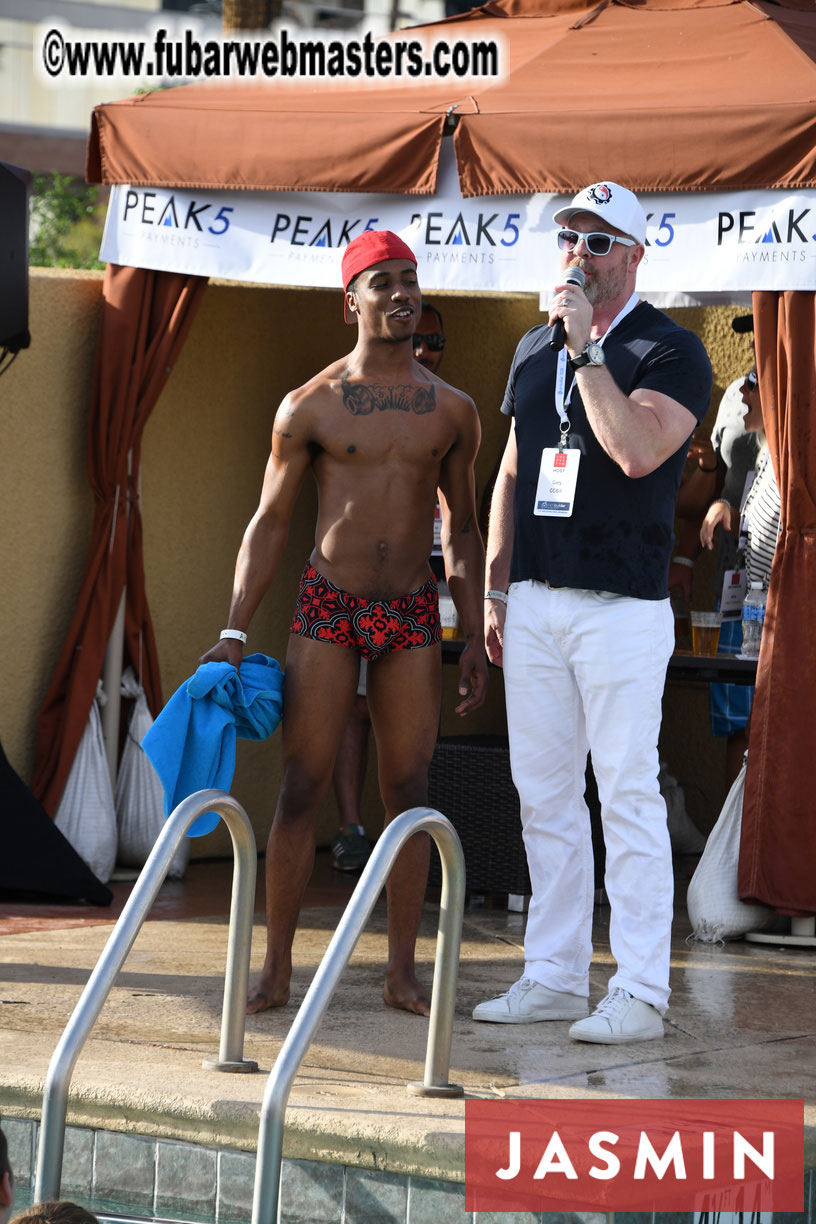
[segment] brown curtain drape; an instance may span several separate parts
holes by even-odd
[[[123,666],[130,662],[142,681],[153,714],[161,709],[161,689],[155,642],[146,598],[142,550],[142,527],[138,496],[138,478],[142,431],[182,346],[206,287],[207,278],[109,265],[106,270],[89,421],[89,479],[96,501],[91,544],[75,613],[39,717],[33,791],[53,818],[66,783],[91,707],[123,590],[127,588]]]
[[[803,292],[762,292],[753,294],[756,347],[764,421],[781,500],[781,533],[773,563],[752,718],[744,800],[738,888],[741,899],[762,902],[788,914],[816,914],[816,820],[814,816],[813,766],[816,719],[816,635],[813,628],[816,605],[816,295]]]

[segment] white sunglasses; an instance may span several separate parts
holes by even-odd
[[[613,235],[603,232],[582,233],[567,229],[563,229],[558,232],[557,239],[559,248],[569,252],[574,251],[580,240],[583,240],[589,253],[596,256],[603,256],[609,253],[615,243],[627,246],[637,245],[633,239]]]

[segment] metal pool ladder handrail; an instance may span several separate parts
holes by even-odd
[[[257,1070],[257,1063],[243,1059],[246,996],[248,980],[257,864],[256,844],[253,831],[242,805],[221,790],[201,790],[182,801],[171,813],[148,858],[63,1033],[49,1065],[44,1091],[34,1195],[35,1203],[59,1198],[69,1083],[77,1059],[164,880],[181,840],[195,820],[206,812],[215,811],[224,819],[233,841],[234,866],[219,1057],[203,1064],[212,1069],[237,1072]]]
[[[464,904],[465,880],[464,858],[458,835],[449,820],[432,808],[414,808],[399,815],[385,828],[365,868],[305,996],[269,1076],[262,1105],[257,1154],[252,1217],[252,1224],[277,1224],[278,1219],[285,1111],[292,1083],[395,860],[406,839],[425,829],[434,837],[442,863],[442,889],[424,1081],[407,1085],[417,1095],[456,1097],[464,1095],[462,1087],[448,1082],[453,1017]]]

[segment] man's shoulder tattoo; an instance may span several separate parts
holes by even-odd
[[[341,378],[341,386],[344,405],[354,415],[370,415],[374,410],[385,411],[391,410],[424,414],[434,411],[436,407],[435,387],[430,383],[424,387],[407,384],[392,386],[376,384],[350,383],[345,373]]]
[[[288,439],[294,436],[290,429],[288,428],[295,414],[291,405],[282,405],[279,409],[273,424],[273,434]]]

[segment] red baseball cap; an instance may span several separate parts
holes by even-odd
[[[387,230],[368,230],[359,235],[348,244],[342,258],[341,272],[344,291],[360,272],[381,262],[392,259],[407,259],[416,266],[417,260],[412,250],[397,234]],[[348,323],[353,321],[349,318],[344,300],[344,317]]]

